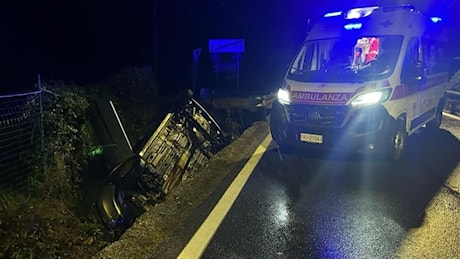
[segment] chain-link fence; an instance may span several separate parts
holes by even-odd
[[[15,189],[26,190],[28,186],[28,179],[33,171],[42,165],[40,161],[43,144],[43,139],[41,119],[41,91],[10,95],[0,95],[0,189]]]

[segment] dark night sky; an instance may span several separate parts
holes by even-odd
[[[2,33],[0,44],[0,93],[32,87],[39,72],[44,80],[53,79],[72,80],[82,84],[100,81],[123,67],[158,64],[157,72],[160,82],[160,89],[179,90],[191,87],[192,49],[203,48],[200,64],[200,75],[202,79],[209,73],[211,66],[207,51],[209,38],[244,38],[246,50],[243,56],[241,72],[241,82],[245,85],[262,85],[273,89],[280,81],[285,68],[305,35],[308,17],[314,19],[326,11],[334,3],[333,9],[339,8],[335,1],[285,0],[270,1],[266,3],[258,0],[198,0],[192,1],[182,0],[90,0],[70,1],[44,0],[40,1],[26,0],[9,0],[0,2],[0,29]],[[459,6],[457,0],[434,1],[440,6],[454,8]],[[153,5],[156,1],[157,18],[154,24]],[[424,8],[433,8],[427,1],[420,1]],[[154,42],[157,42],[157,56],[154,55]],[[199,84],[206,86],[209,82],[201,80]],[[370,3],[371,0],[356,1]],[[155,34],[158,41],[153,41]]]
[[[104,0],[100,1],[58,1],[54,0],[36,1],[15,0],[0,3],[0,18],[2,34],[2,39],[0,45],[0,58],[2,89],[9,89],[3,82],[11,83],[15,87],[35,81],[39,72],[43,79],[57,79],[72,80],[85,83],[102,79],[112,72],[129,65],[140,65],[152,63],[152,49],[152,11],[150,1],[121,1],[117,0],[109,1]]]

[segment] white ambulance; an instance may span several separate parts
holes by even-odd
[[[423,127],[438,128],[441,123],[448,78],[448,68],[447,37],[441,18],[424,16],[411,5],[399,6],[372,6],[328,13],[313,26],[299,50],[285,76],[284,85],[279,89],[277,100],[273,103],[270,121],[270,129],[273,138],[281,148],[296,145],[318,149],[364,152],[369,151],[384,152],[396,161],[404,158],[408,136],[415,133]]]

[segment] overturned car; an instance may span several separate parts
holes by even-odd
[[[205,164],[208,159],[231,141],[231,137],[223,131],[220,125],[202,105],[189,95],[180,98],[173,111],[168,112],[154,132],[146,137],[137,148],[132,148],[113,104],[110,100],[104,99],[97,100],[91,108],[90,116],[97,142],[104,148],[101,157],[110,170],[106,173],[102,188],[98,192],[96,206],[99,214],[106,225],[111,228],[126,228],[132,225],[136,217],[143,213],[147,205],[153,205],[157,203],[184,179],[190,174]]]

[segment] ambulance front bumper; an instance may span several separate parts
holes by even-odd
[[[272,113],[272,117],[286,117],[283,123],[276,125],[271,124],[271,126],[280,129],[271,129],[272,135],[278,144],[289,144],[289,145],[321,150],[331,150],[347,152],[386,151],[390,146],[392,135],[395,128],[395,120],[390,116],[382,105],[375,105],[367,107],[355,108],[351,108],[347,106],[339,107],[324,107],[303,105],[299,106],[286,106],[279,104],[273,106]]]

